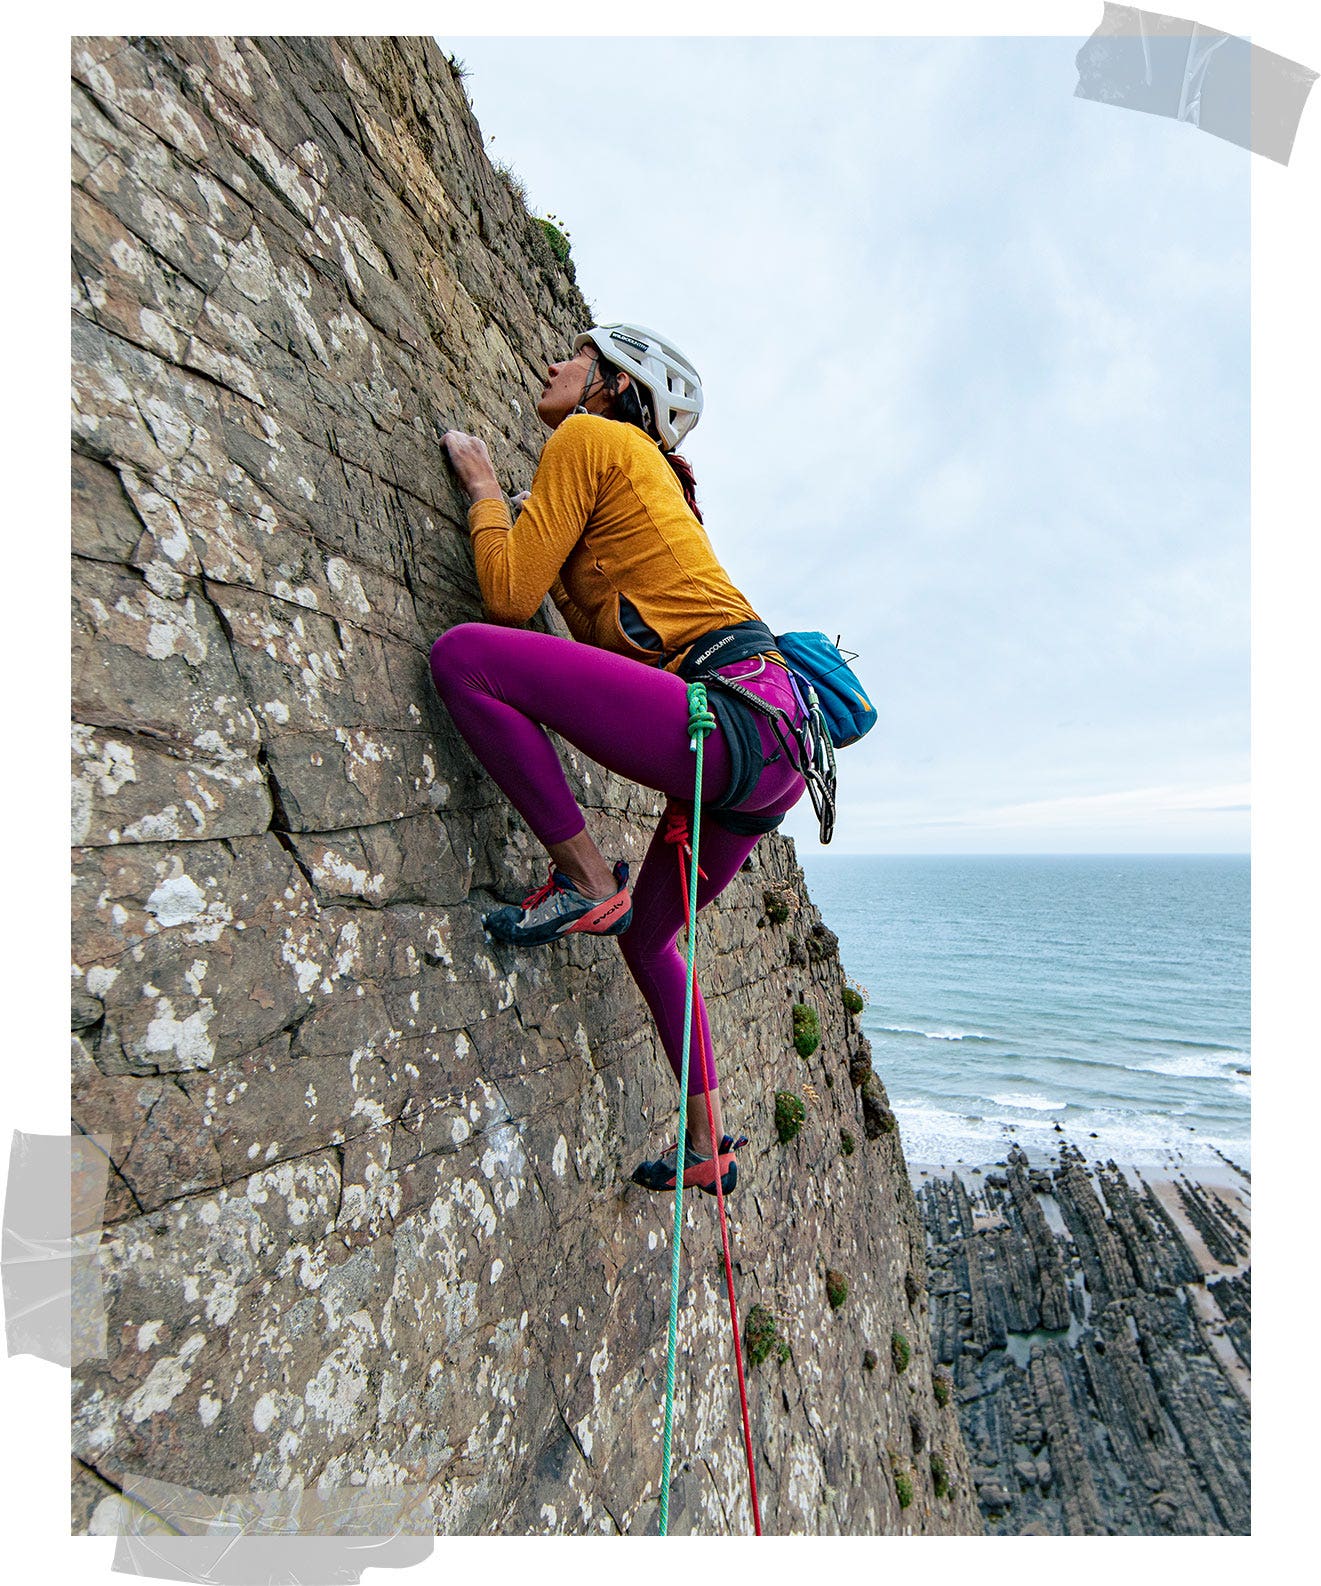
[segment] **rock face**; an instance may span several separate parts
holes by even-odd
[[[1205,1282],[1206,1266],[1235,1265],[1247,1256],[1246,1226],[1222,1197],[1185,1182],[1174,1185],[1187,1225],[1213,1256],[1200,1262],[1168,1208],[1149,1183],[1139,1192],[1111,1162],[1092,1181],[1080,1152],[1065,1146],[1054,1174],[1029,1169],[1022,1151],[1011,1152],[1005,1174],[990,1175],[974,1199],[959,1178],[932,1181],[919,1191],[930,1247],[933,1341],[938,1360],[952,1366],[954,1391],[987,1528],[997,1534],[1246,1534],[1249,1529],[1249,1419],[1246,1384],[1249,1276],[1245,1268]]]
[[[113,1163],[101,1245],[109,1348],[74,1368],[74,1531],[113,1528],[118,1491],[135,1475],[214,1494],[410,1485],[427,1492],[440,1532],[645,1531],[656,1527],[672,1204],[628,1183],[632,1163],[673,1128],[674,1082],[613,942],[583,941],[520,958],[485,938],[479,910],[537,880],[542,854],[465,749],[432,696],[426,652],[439,631],[480,614],[462,510],[436,441],[453,424],[483,435],[510,490],[527,485],[543,436],[531,406],[541,370],[590,312],[512,186],[488,164],[456,70],[421,40],[93,40],[73,42],[74,1127],[102,1143]],[[703,925],[701,956],[730,1119],[753,1138],[730,1209],[741,1307],[773,1318],[772,1348],[748,1373],[766,1531],[960,1533],[982,1529],[954,1410],[933,1395],[922,1230],[885,1093],[842,994],[837,945],[807,898],[790,842],[770,837]],[[751,1529],[713,1205],[700,1195],[686,1212],[672,1530]],[[607,850],[641,859],[657,800],[570,752],[571,780]],[[807,1102],[804,1126],[782,1146],[773,1125],[777,1090]],[[816,1009],[822,1039],[808,1059],[792,1048],[796,1002]],[[847,1297],[831,1305],[826,1270],[844,1275]]]

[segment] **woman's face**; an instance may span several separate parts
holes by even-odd
[[[591,389],[584,400],[584,388],[596,357],[596,349],[589,343],[566,360],[549,364],[546,383],[536,406],[538,414],[548,428],[554,429],[581,404],[586,406],[589,412],[600,413],[606,409],[609,401],[604,382],[598,373],[592,377]]]

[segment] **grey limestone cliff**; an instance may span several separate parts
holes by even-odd
[[[429,687],[427,649],[439,631],[481,614],[461,507],[436,441],[453,424],[484,437],[510,490],[527,484],[543,437],[531,406],[542,369],[590,313],[512,184],[488,163],[456,69],[424,40],[90,39],[73,41],[74,1126],[113,1162],[99,1253],[108,1319],[105,1353],[73,1368],[73,1529],[113,1530],[134,1477],[213,1494],[406,1486],[425,1493],[439,1532],[643,1532],[656,1527],[669,1262],[669,1204],[627,1182],[633,1160],[673,1128],[674,1082],[614,943],[587,941],[520,958],[484,937],[480,910],[535,880],[541,852],[450,728]],[[982,1529],[955,1413],[933,1394],[922,1229],[884,1091],[842,993],[837,947],[806,895],[790,842],[771,837],[704,923],[701,958],[731,1119],[753,1139],[731,1210],[741,1313],[762,1305],[783,1344],[748,1372],[763,1511],[769,1532],[957,1532]],[[686,1211],[673,1530],[750,1530],[714,1208],[700,1197]],[[657,800],[569,752],[572,782],[607,850],[640,859]],[[807,1122],[783,1145],[773,1123],[777,1090],[806,1099]],[[797,1002],[818,1011],[821,1045],[804,1059],[791,1044]],[[841,1306],[827,1299],[828,1270],[847,1281]]]

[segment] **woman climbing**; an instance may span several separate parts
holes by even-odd
[[[514,523],[483,441],[456,430],[442,441],[470,502],[469,527],[479,585],[491,622],[461,624],[441,635],[430,652],[434,683],[464,739],[549,852],[548,880],[517,905],[498,909],[483,921],[492,937],[532,946],[575,933],[619,936],[622,954],[653,1016],[676,1078],[681,1074],[686,965],[676,946],[686,904],[671,847],[686,839],[694,776],[685,678],[717,671],[803,725],[806,711],[770,633],[725,573],[702,526],[691,467],[673,450],[699,419],[703,400],[697,372],[673,344],[644,327],[614,323],[579,334],[568,359],[550,364],[536,412],[552,432]],[[720,895],[763,834],[776,826],[805,789],[795,744],[768,718],[714,686],[709,700],[718,725],[706,740],[698,908]],[[667,805],[630,896],[626,863],[608,864],[591,837],[547,733],[549,727],[601,765],[667,795]],[[733,1140],[725,1134],[705,1006],[694,990],[689,1094],[702,1095],[704,1053],[719,1150],[703,1108],[693,1109],[686,1144],[638,1166],[632,1177],[649,1189],[673,1190],[681,1157],[685,1184],[729,1193],[738,1179]],[[508,627],[530,620],[549,591],[573,639]]]

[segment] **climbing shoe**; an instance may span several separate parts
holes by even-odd
[[[698,1187],[710,1195],[715,1195],[717,1170],[723,1195],[728,1196],[736,1187],[738,1172],[734,1152],[748,1142],[744,1135],[736,1140],[727,1134],[722,1137],[718,1157],[714,1159],[697,1153],[686,1131],[685,1138],[683,1183],[685,1188]],[[632,1174],[632,1180],[645,1188],[655,1191],[672,1191],[675,1187],[679,1149],[676,1142],[659,1160],[641,1162]]]
[[[631,897],[627,887],[628,863],[620,860],[612,870],[620,890],[604,899],[591,899],[580,893],[566,875],[551,865],[547,881],[517,905],[507,905],[485,916],[483,922],[487,932],[500,940],[521,945],[536,945],[575,933],[606,935],[619,935],[630,925],[632,912]]]

